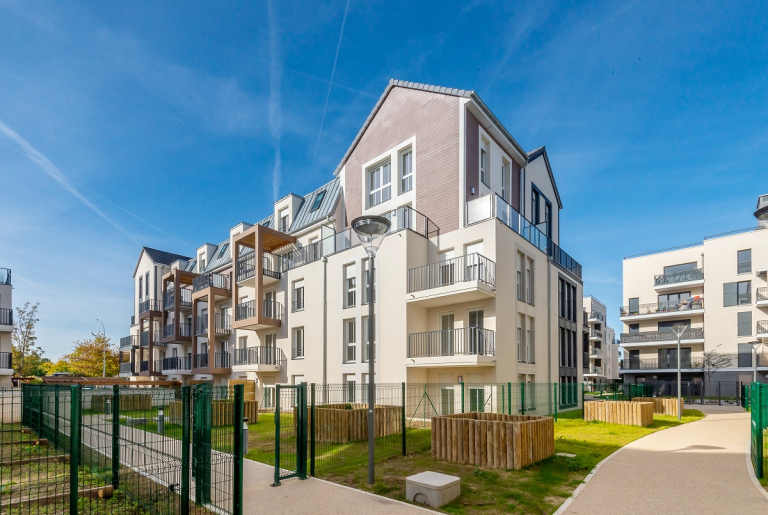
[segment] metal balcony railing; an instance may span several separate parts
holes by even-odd
[[[602,338],[603,336],[602,330],[592,329],[590,333],[590,335],[591,337]]]
[[[279,280],[281,278],[281,274],[283,270],[283,263],[282,256],[278,256],[264,251],[262,258],[262,271],[263,275],[274,278]]]
[[[195,317],[195,336],[207,335],[208,331],[208,315],[199,315]]]
[[[256,317],[255,308],[255,301],[251,300],[243,303],[237,304],[235,308],[235,320],[239,321],[245,320]]]
[[[768,334],[768,320],[761,320],[763,321],[758,321],[756,324],[756,334],[760,335],[764,335]]]
[[[257,346],[253,347],[248,347],[234,350],[234,365],[276,365],[282,368],[286,361],[286,357],[283,351],[275,347],[263,346]]]
[[[654,342],[675,341],[677,339],[673,331],[668,330],[664,331],[653,331],[633,333],[623,333],[620,335],[621,343],[637,343]],[[681,340],[704,339],[704,328],[690,328],[682,334]]]
[[[587,373],[592,374],[601,375],[603,374],[603,370],[602,366],[598,366],[592,365],[589,368],[589,372]]]
[[[678,365],[676,357],[663,359],[653,358],[630,358],[621,360],[620,365],[622,370],[676,370]],[[681,362],[681,369],[696,369],[701,368],[703,361],[703,357],[687,357],[683,356]]]
[[[201,353],[194,356],[194,368],[208,368],[209,361],[208,357],[208,353]]]
[[[630,306],[624,306],[620,308],[620,316],[624,317],[627,316],[655,314],[661,313],[703,309],[704,307],[704,301],[703,297],[698,297],[675,303],[670,302],[662,303],[656,303],[640,304],[630,310]]]
[[[214,368],[231,368],[230,354],[227,352],[224,353],[215,353],[214,358]]]
[[[295,312],[304,310],[304,299],[302,298],[303,299],[294,300],[292,303],[292,312]]]
[[[262,259],[262,274],[276,279],[281,279],[281,275],[284,270],[284,262],[283,257],[267,252],[263,252]],[[255,262],[255,253],[251,253],[238,257],[236,264],[236,277],[238,282],[254,277],[256,269]]]
[[[231,330],[231,316],[219,313],[215,313],[214,316],[215,330],[215,334],[220,335],[225,335],[230,334]]]
[[[467,327],[458,329],[433,331],[409,334],[408,349],[408,358],[466,355],[484,355],[491,356],[495,355],[495,331],[476,327]]]
[[[12,284],[11,275],[11,269],[4,268],[0,268],[0,285],[10,285]]]
[[[134,334],[130,336],[122,337],[120,338],[119,349],[129,349],[133,348],[137,346],[137,338]]]
[[[750,273],[752,269],[751,265],[751,261],[746,261],[748,262],[741,262],[737,264],[737,273],[739,274]]]
[[[163,338],[167,338],[172,337],[174,336],[175,332],[174,324],[172,322],[171,324],[167,324],[163,326]]]
[[[139,313],[142,314],[151,311],[160,311],[160,301],[153,299],[147,299],[139,303]]]
[[[186,308],[190,308],[192,305],[192,297],[191,299],[192,292],[187,288],[180,288],[180,307]],[[171,289],[164,293],[164,302],[163,302],[165,310],[171,310],[174,308],[175,298],[175,290]]]
[[[237,257],[236,266],[236,280],[239,282],[246,280],[255,276],[255,254],[253,253],[252,253]]]
[[[193,292],[197,292],[210,287],[226,290],[231,290],[230,275],[226,275],[210,272],[199,275],[193,279]]]
[[[481,281],[492,287],[495,286],[495,263],[477,252],[443,261],[414,268],[408,270],[408,293],[416,292],[469,281]]]
[[[146,361],[141,361],[140,366],[140,372],[148,372],[149,370],[149,361],[145,360]]]
[[[263,300],[263,316],[275,320],[282,320],[283,311],[282,304],[275,301],[271,301]]]
[[[140,345],[143,347],[149,346],[150,338],[150,331],[148,330],[140,333]]]
[[[129,362],[124,362],[119,364],[119,373],[122,374],[132,374],[133,372],[133,363]]]
[[[401,230],[408,229],[427,238],[438,235],[439,229],[427,216],[412,208],[406,205],[384,213],[381,216],[388,219],[391,223],[389,233],[393,233]]]
[[[12,352],[0,352],[0,369],[12,369]]]
[[[187,357],[167,357],[162,360],[162,371],[173,370],[192,370],[192,360],[191,355]]]
[[[9,326],[13,325],[13,310],[6,308],[0,308],[0,325],[9,325]]]
[[[756,301],[764,301],[768,300],[768,287],[761,287],[756,289]]]
[[[704,274],[703,269],[694,269],[692,270],[688,270],[666,274],[662,274],[654,276],[654,285],[657,286],[668,285],[685,282],[700,280],[704,280]]]
[[[589,315],[589,319],[593,320],[597,320],[602,323],[606,322],[605,321],[605,317],[603,313],[599,311],[593,310],[592,310]]]
[[[187,323],[179,323],[179,333],[177,336],[175,333],[175,328],[174,323],[164,325],[163,330],[163,337],[168,338],[176,336],[181,337],[192,337],[192,329],[191,324]]]
[[[591,347],[589,351],[589,355],[592,357],[596,356],[601,357],[602,357],[602,349],[597,347]]]

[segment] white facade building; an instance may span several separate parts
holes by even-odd
[[[11,376],[13,375],[12,362],[12,337],[14,316],[12,298],[12,281],[10,269],[0,268],[0,387],[11,387]]]
[[[588,296],[583,299],[584,313],[584,374],[585,380],[594,383],[611,383],[619,379],[619,347],[615,341],[615,331],[606,324],[607,314],[607,306],[594,297]]]

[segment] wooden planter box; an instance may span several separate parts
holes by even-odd
[[[152,398],[150,394],[124,394],[121,392],[120,397],[120,411],[147,411],[151,409],[152,405]],[[91,396],[91,409],[98,413],[106,413],[106,402],[109,398],[110,404],[113,400],[113,394],[100,395]]]
[[[584,421],[598,421],[616,424],[646,427],[650,426],[653,422],[654,405],[650,402],[618,401],[589,401],[584,403]]]
[[[432,457],[437,459],[485,468],[514,469],[518,470],[554,455],[554,419],[550,417],[470,412],[466,413],[433,417],[431,421],[432,431]]]
[[[637,397],[632,399],[632,402],[648,402],[653,403],[653,413],[655,414],[670,415],[677,416],[679,411],[678,398],[654,397]]]
[[[214,400],[212,403],[212,427],[216,427],[229,426],[233,424],[234,409],[234,405],[233,401],[223,400]],[[166,422],[173,423],[181,424],[183,407],[181,401],[171,401],[168,406],[166,413]],[[244,417],[249,418],[249,424],[258,422],[258,401],[244,401]],[[190,417],[193,417],[194,406],[190,406]]]
[[[315,427],[315,440],[320,442],[341,443],[368,440],[368,404],[329,404],[315,407],[316,420]],[[402,424],[402,408],[398,406],[376,406],[374,410],[376,438],[400,433]],[[312,416],[311,409],[307,408],[307,427],[309,431]],[[293,410],[294,430],[297,422],[295,406]]]

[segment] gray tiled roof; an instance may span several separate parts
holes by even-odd
[[[154,263],[169,265],[178,260],[187,260],[191,259],[191,258],[177,254],[164,251],[147,247],[143,247],[143,249]]]
[[[332,213],[336,206],[340,192],[340,182],[338,178],[335,179],[305,196],[295,218],[292,223],[289,232],[294,233],[315,223],[325,218]],[[316,197],[325,191],[325,194],[320,205],[316,210],[312,210]]]

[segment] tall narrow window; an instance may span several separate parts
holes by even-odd
[[[752,269],[751,266],[751,249],[747,249],[745,250],[741,250],[737,252],[737,273],[739,274],[750,273]]]
[[[524,294],[524,286],[523,271],[525,256],[518,252],[517,255],[517,272],[516,270],[517,278],[517,299],[521,301],[525,301]]]
[[[547,201],[545,205],[545,221],[544,219],[546,230],[546,234],[547,238],[552,239],[552,204]]]
[[[304,358],[305,354],[304,339],[304,328],[302,327],[293,329],[292,356],[293,359],[300,359]]]
[[[139,301],[142,301],[143,299],[143,276],[140,276],[139,279],[138,295]]]
[[[534,318],[528,317],[527,329],[526,350],[526,361],[529,363],[535,363],[535,331]]]
[[[387,162],[371,168],[367,171],[368,187],[368,208],[372,207],[391,199],[391,164]]]
[[[402,171],[401,186],[401,193],[409,192],[412,188],[413,176],[412,150],[409,149],[401,154],[401,167]]]
[[[362,304],[367,305],[369,301],[369,295],[372,295],[369,291],[369,286],[371,283],[371,278],[372,274],[369,268],[370,259],[364,259],[363,262],[363,278],[364,280],[362,296],[363,300]],[[376,300],[376,282],[375,271],[374,269],[373,280],[373,289],[372,294],[375,303]]]
[[[746,312],[741,312],[737,313],[737,336],[751,336],[752,332],[752,314],[751,310]]]
[[[524,350],[524,343],[523,339],[525,328],[525,316],[521,314],[518,314],[517,333],[517,351],[518,361],[521,362],[525,361]]]
[[[368,316],[362,318],[362,322],[361,341],[364,342],[362,350],[362,362],[368,362],[370,349],[368,333]],[[376,342],[375,331],[375,316],[372,326],[373,324],[374,337],[373,341]]]
[[[146,272],[145,277],[145,298],[149,298],[150,296],[150,285],[149,272]]]
[[[534,267],[534,263],[532,259],[527,258],[526,275],[526,303],[533,305],[534,303],[534,283],[533,285],[534,278],[533,271]]]
[[[278,229],[280,232],[287,233],[289,228],[289,220],[288,209],[283,209],[279,211],[278,216],[279,224]]]
[[[511,193],[510,181],[511,179],[509,170],[510,166],[508,162],[504,160],[501,167],[501,172],[502,198],[505,202],[510,203]]]
[[[294,281],[293,295],[292,312],[300,311],[304,309],[304,280]]]
[[[344,307],[347,308],[352,307],[356,305],[356,269],[355,264],[349,264],[344,267]]]
[[[348,319],[343,321],[344,329],[344,338],[345,342],[344,357],[344,363],[352,363],[356,361],[356,323],[355,319]]]

